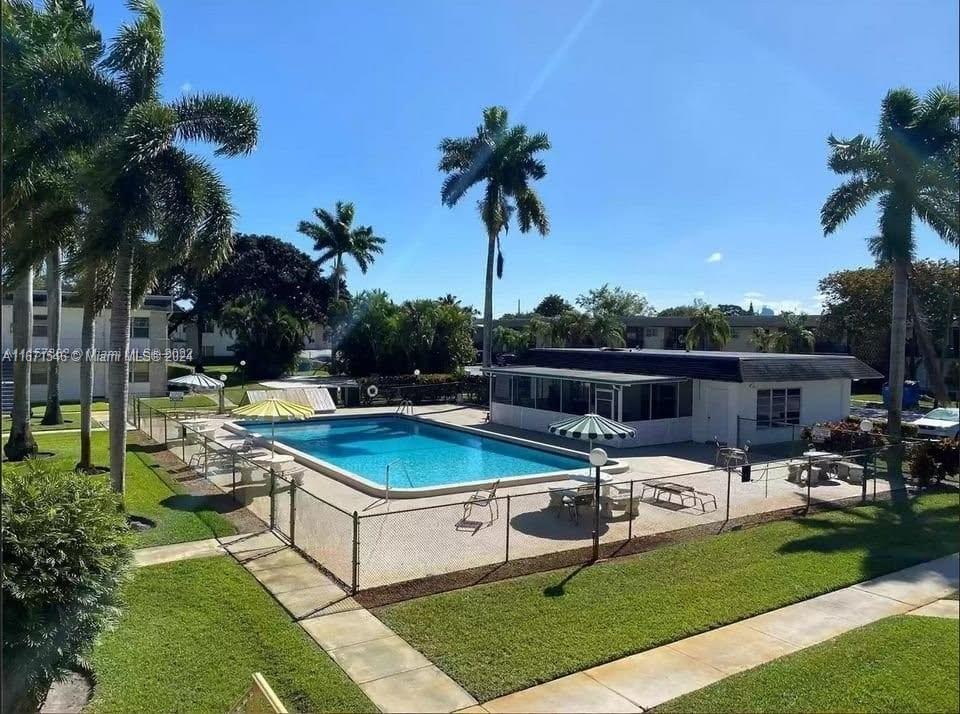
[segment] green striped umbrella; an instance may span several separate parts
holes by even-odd
[[[589,441],[633,437],[636,433],[633,428],[596,414],[585,414],[587,415],[573,417],[553,423],[548,428],[551,433],[566,437]]]

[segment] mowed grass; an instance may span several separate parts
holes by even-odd
[[[76,429],[80,429],[80,404],[61,405],[61,412],[65,423],[54,425],[46,425],[40,424],[45,411],[45,406],[32,406],[31,411],[31,430],[38,431]],[[93,402],[92,407],[92,428],[98,428],[102,426],[97,419],[97,412],[105,412],[109,405],[105,402]],[[11,421],[9,413],[3,413],[0,417],[0,432],[5,434],[9,432],[11,425]]]
[[[191,541],[232,534],[236,532],[232,524],[202,499],[189,495],[165,474],[151,467],[155,463],[149,454],[138,450],[137,445],[128,445],[125,504],[129,514],[149,518],[156,523],[156,527],[136,534],[136,547],[142,547]],[[50,458],[63,468],[72,469],[79,459],[80,443],[78,433],[65,434],[38,434],[36,438],[41,452],[53,452]],[[109,435],[106,431],[93,433],[91,439],[93,460],[96,465],[105,466],[109,463],[108,451]],[[5,464],[4,468],[18,468],[17,464]],[[94,478],[109,478],[105,473]]]
[[[360,690],[239,564],[224,555],[137,569],[124,590],[126,605],[118,627],[101,638],[91,657],[97,685],[88,711],[96,714],[136,712],[209,712],[219,714],[231,710],[252,682],[252,673],[261,672],[290,712],[377,711]]]
[[[954,713],[960,710],[958,683],[960,679],[960,628],[957,620],[904,615],[885,619],[844,634],[837,638],[726,679],[708,687],[667,703],[654,711],[661,712],[893,712]]]
[[[376,614],[482,702],[492,698],[814,596],[960,549],[960,498],[956,492],[928,494],[899,505],[884,503],[758,526],[586,567],[567,569],[436,595],[381,608]]]

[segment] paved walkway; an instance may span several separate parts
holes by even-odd
[[[640,712],[713,683],[730,675],[757,666],[888,616],[914,611],[921,616],[958,605],[931,605],[956,590],[960,581],[960,554],[955,554],[871,580],[555,680],[464,710],[479,712]]]
[[[343,669],[382,712],[449,712],[476,704],[476,700],[422,655],[344,592],[340,586],[270,532],[222,538],[222,548],[233,555],[290,613],[304,629]]]
[[[205,557],[224,554],[227,552],[223,547],[220,539],[212,538],[210,539],[136,549],[134,553],[134,562],[137,567],[154,565],[192,558]]]

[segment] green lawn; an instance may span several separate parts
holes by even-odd
[[[229,535],[236,532],[232,524],[224,517],[195,497],[186,495],[183,489],[165,474],[150,467],[155,463],[149,453],[138,451],[136,445],[129,445],[127,459],[126,504],[128,513],[152,519],[157,527],[137,534],[137,547],[142,547],[204,539],[216,536]],[[66,468],[73,468],[79,459],[79,434],[41,434],[36,435],[40,452],[52,452],[57,463]],[[108,432],[93,432],[91,440],[95,465],[108,465]]]
[[[661,712],[957,712],[960,708],[957,683],[960,678],[960,628],[957,620],[903,615],[883,620],[847,633],[837,638],[726,679],[708,687],[667,703],[654,711]]]
[[[97,714],[108,712],[225,712],[239,700],[252,681],[252,673],[261,672],[290,711],[330,712],[337,711],[376,711],[366,697],[248,573],[232,559],[224,556],[183,561],[138,569],[124,590],[126,605],[118,627],[101,638],[91,658],[98,685],[88,711]]]
[[[80,429],[80,404],[65,404],[60,406],[65,423],[57,425],[44,425],[40,423],[45,410],[45,406],[32,406],[31,411],[31,428],[35,431],[72,429]],[[97,420],[97,411],[107,411],[108,403],[96,401],[92,405],[93,414],[92,419],[94,429],[102,426]],[[10,428],[10,417],[8,413],[4,413],[0,418],[0,431],[7,433]]]
[[[482,701],[710,629],[898,569],[960,550],[960,501],[956,493],[928,494],[900,505],[884,503],[767,524],[586,567],[544,573],[408,601],[380,609],[377,614],[398,633]]]

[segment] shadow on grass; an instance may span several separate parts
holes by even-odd
[[[866,549],[866,557],[863,564],[863,575],[868,579],[894,570],[943,555],[945,544],[951,553],[960,547],[960,533],[957,528],[960,504],[919,510],[916,499],[905,492],[889,501],[875,503],[871,509],[843,509],[844,519],[833,518],[829,511],[796,519],[811,535],[792,540],[778,548],[781,553],[813,552],[826,554]],[[949,489],[943,489],[943,493],[957,493]]]
[[[592,564],[588,562],[580,565],[567,573],[561,581],[553,585],[544,588],[543,592],[546,597],[562,597],[565,593],[565,586],[582,571]]]
[[[231,513],[240,510],[243,506],[234,501],[232,497],[226,494],[197,495],[187,494],[175,494],[160,501],[160,505],[169,509],[195,513],[205,511],[214,511],[220,514]]]
[[[153,444],[131,443],[127,447],[128,452],[151,454],[163,452],[169,450],[162,444]]]

